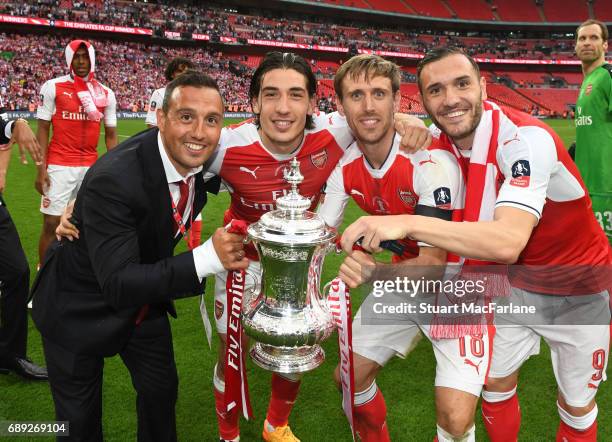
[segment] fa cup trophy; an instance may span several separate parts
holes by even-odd
[[[253,241],[259,255],[263,275],[251,275],[257,282],[254,290],[250,294],[244,293],[242,320],[244,332],[256,342],[250,353],[255,363],[265,369],[282,373],[299,373],[314,369],[324,361],[325,354],[319,343],[329,337],[334,328],[334,322],[319,288],[321,271],[325,255],[335,244],[336,233],[315,213],[308,210],[312,202],[298,193],[298,186],[303,180],[299,167],[299,162],[294,158],[289,168],[285,170],[284,177],[291,185],[291,191],[276,201],[276,210],[264,214],[259,221],[248,227],[248,238]]]

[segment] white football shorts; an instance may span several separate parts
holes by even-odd
[[[79,189],[86,173],[89,167],[60,166],[61,165],[48,165],[47,171],[50,181],[50,185],[41,199],[40,213],[56,216],[61,216],[70,200],[76,198]]]
[[[371,308],[373,302],[364,302],[353,320],[353,351],[383,366],[394,356],[405,358],[419,341],[421,333],[431,341],[436,359],[436,371],[435,386],[451,388],[467,392],[478,397],[486,380],[490,362],[491,341],[495,333],[493,325],[485,328],[485,333],[476,335],[468,335],[460,338],[432,339],[429,334],[430,324],[419,324],[415,317],[395,313],[387,315],[385,319],[389,325],[372,324],[368,321],[362,321],[363,308]],[[396,295],[385,292],[386,304],[394,304],[387,297]],[[381,319],[385,314],[376,313],[376,318]],[[395,304],[407,300],[402,296]],[[373,294],[367,295],[372,301]]]
[[[534,306],[537,314],[527,323],[526,318],[509,315],[495,315],[496,333],[493,348],[493,355],[489,376],[493,378],[505,377],[517,371],[530,356],[539,353],[541,337],[545,340],[550,349],[553,369],[559,389],[565,400],[571,407],[584,407],[593,400],[601,382],[605,380],[610,344],[610,299],[607,291],[591,295],[563,296],[539,294],[513,287],[511,298],[512,304]]]

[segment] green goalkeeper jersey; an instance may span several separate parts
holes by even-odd
[[[576,129],[576,163],[580,171],[593,202],[593,209],[598,220],[610,239],[612,234],[612,65],[604,64],[591,72],[584,78],[576,105],[576,115],[575,119]]]

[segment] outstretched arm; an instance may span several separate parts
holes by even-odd
[[[466,257],[508,264],[514,263],[526,245],[537,222],[537,218],[530,213],[516,208],[503,206],[496,209],[493,221],[468,222],[451,222],[429,217],[406,215],[370,217],[362,217],[346,229],[342,238],[342,248],[349,253],[354,242],[363,237],[362,245],[365,249],[377,252],[381,250],[379,245],[382,240],[410,237],[455,254]]]

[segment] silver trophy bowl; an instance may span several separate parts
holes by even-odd
[[[261,275],[248,274],[256,281],[254,290],[245,294],[243,301],[242,322],[244,332],[256,342],[249,353],[257,365],[271,371],[283,373],[299,373],[311,370],[322,364],[325,354],[319,343],[329,337],[335,326],[330,312],[320,290],[320,276],[325,255],[333,248],[336,235],[315,213],[308,211],[312,201],[298,194],[297,185],[304,179],[299,170],[299,163],[294,158],[289,169],[285,171],[285,178],[292,186],[290,193],[276,200],[277,209],[263,215],[259,221],[249,226],[248,237],[254,244],[259,255],[262,271]]]

